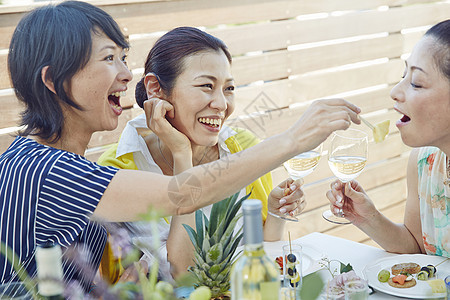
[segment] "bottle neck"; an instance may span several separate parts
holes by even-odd
[[[244,247],[244,255],[249,256],[261,256],[265,255],[265,253],[262,242],[259,244],[245,244]]]
[[[253,210],[249,211],[244,211],[244,229],[243,227],[244,235],[244,243],[245,247],[255,247],[259,244],[262,248],[263,238],[263,228],[261,214],[261,210]]]

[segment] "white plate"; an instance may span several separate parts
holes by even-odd
[[[446,296],[446,293],[432,294],[431,288],[426,281],[418,280],[416,279],[417,284],[413,287],[409,288],[395,288],[390,286],[387,282],[385,283],[379,282],[377,276],[380,270],[385,269],[390,271],[392,266],[399,263],[408,263],[410,262],[419,264],[422,267],[429,264],[436,265],[447,259],[444,257],[419,254],[414,254],[412,255],[401,255],[380,259],[366,266],[363,271],[364,276],[368,281],[370,286],[376,290],[390,295],[412,299],[435,298],[441,298]],[[443,279],[450,274],[450,260],[448,260],[436,267],[437,271],[435,278],[439,278]]]
[[[321,251],[310,246],[299,243],[302,247],[302,276],[305,276],[318,270],[322,268],[318,263],[324,256]],[[264,249],[266,253],[271,259],[275,261],[275,257],[282,256],[283,251],[282,250],[282,246],[290,243],[287,241],[279,241],[277,242],[264,242]]]

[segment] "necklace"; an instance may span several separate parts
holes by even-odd
[[[159,151],[164,161],[169,167],[173,172],[173,167],[165,157],[162,151],[160,143],[160,139],[158,137],[157,139]],[[206,148],[204,153],[202,157],[198,162],[196,165],[200,165],[204,158],[205,158],[208,151],[208,148]]]

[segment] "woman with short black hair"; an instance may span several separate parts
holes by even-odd
[[[341,99],[318,101],[290,129],[232,157],[234,164],[219,160],[218,163],[227,168],[219,170],[211,168],[207,175],[201,167],[192,168],[175,176],[165,176],[154,173],[100,166],[87,160],[83,156],[93,132],[116,129],[121,111],[120,98],[133,76],[125,63],[127,43],[113,19],[99,8],[85,2],[67,1],[54,5],[49,5],[35,9],[20,21],[12,37],[8,60],[9,70],[16,95],[25,106],[22,122],[24,129],[0,157],[1,241],[17,254],[20,266],[34,277],[36,270],[34,255],[36,247],[48,242],[58,243],[65,249],[69,247],[81,248],[86,260],[93,269],[97,269],[106,241],[106,233],[103,227],[91,221],[92,217],[115,222],[136,220],[139,214],[148,210],[150,206],[156,206],[167,215],[186,214],[225,198],[298,153],[314,148],[334,130],[347,128],[352,121],[359,123],[357,115],[360,111],[357,107]],[[89,290],[93,276],[77,269],[75,265],[64,259],[64,280],[81,280],[84,288]],[[0,255],[0,284],[18,280],[11,263],[12,257]],[[192,178],[201,193],[191,194],[190,185],[176,185],[186,178]],[[162,131],[172,132],[172,128],[162,127]],[[133,199],[133,206],[128,203],[125,199]],[[148,110],[150,104],[146,102],[143,109]]]

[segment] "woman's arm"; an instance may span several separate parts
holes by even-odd
[[[166,245],[167,251],[167,259],[171,266],[171,275],[175,278],[187,272],[187,268],[191,265],[193,265],[194,251],[195,250],[186,231],[182,225],[185,224],[195,228],[195,213],[188,214],[177,216],[173,216],[171,220],[169,233]],[[186,170],[192,169],[192,152],[190,156],[180,153],[173,153],[174,166],[173,167],[173,175],[178,174]]]
[[[135,220],[139,213],[147,211],[149,206],[157,207],[168,215],[177,215],[191,213],[200,208],[218,201],[234,193],[276,167],[294,155],[312,149],[321,143],[334,131],[348,128],[352,121],[359,124],[357,114],[361,111],[357,107],[341,99],[315,101],[295,124],[286,131],[267,139],[248,149],[211,163],[192,168],[172,177],[142,171],[126,170],[119,170],[111,181],[94,213],[98,217],[111,221],[126,221]],[[135,199],[132,206],[126,199]]]

